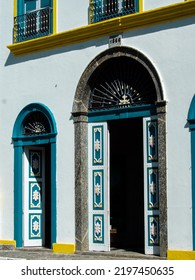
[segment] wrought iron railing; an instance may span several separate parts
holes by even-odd
[[[139,10],[138,0],[91,0],[90,10],[91,12],[91,23],[93,23],[105,20],[112,18],[126,15],[138,12]]]
[[[14,43],[16,43],[32,39],[37,38],[48,35],[52,33],[52,12],[53,12],[52,8],[48,7],[46,8],[27,13],[23,15],[17,16],[14,19]]]

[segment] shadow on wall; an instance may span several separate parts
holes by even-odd
[[[17,57],[10,53],[5,63],[5,66],[8,66],[16,64],[25,62],[31,60],[39,59],[50,56],[63,53],[67,53],[72,51],[76,51],[86,49],[92,47],[102,47],[100,46],[108,47],[108,37],[102,37],[104,38],[93,39],[89,41],[82,42],[78,44],[73,44],[69,46],[66,46],[44,51]],[[127,33],[125,33],[124,38],[129,38],[133,39],[133,37],[135,37],[149,34],[159,32],[165,30],[173,29],[194,24],[194,20],[195,19],[191,18],[189,19],[185,19],[179,20],[176,22],[171,22],[141,29],[132,30]]]

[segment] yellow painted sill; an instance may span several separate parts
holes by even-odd
[[[54,243],[53,246],[53,252],[59,254],[74,254],[76,249],[76,245],[74,244],[60,244]]]
[[[195,15],[195,1],[193,0],[188,1],[175,4],[151,10],[138,13],[116,18],[77,28],[48,36],[19,43],[12,44],[7,46],[10,51],[16,56],[20,56],[42,51],[49,50],[66,46],[83,42],[106,36],[117,34],[130,30],[141,28],[148,26],[159,24],[193,16]]]
[[[195,251],[191,251],[179,250],[168,250],[167,253],[167,260],[195,260]]]
[[[0,240],[0,245],[11,245],[15,247],[16,247],[16,241],[14,240]]]

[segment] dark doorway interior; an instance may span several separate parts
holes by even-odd
[[[117,248],[136,251],[143,252],[144,248],[144,189],[143,166],[143,129],[142,118],[134,118],[136,119],[115,120],[109,122],[110,138],[110,202],[111,248]]]
[[[45,244],[44,246],[48,248],[51,248],[51,148],[50,144],[46,144],[48,145],[44,145],[45,149],[45,230],[44,228],[45,236]]]

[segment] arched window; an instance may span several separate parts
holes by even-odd
[[[51,130],[49,122],[47,118],[43,113],[39,111],[35,111],[35,112],[30,113],[26,118],[23,123],[23,135],[25,136],[40,135],[47,134],[51,132]]]
[[[90,79],[89,83],[91,90],[91,94],[89,102],[89,111],[96,110],[118,108],[130,107],[140,105],[153,104],[156,100],[156,91],[153,80],[145,67],[134,59],[123,57],[118,58],[110,59],[97,69]]]

